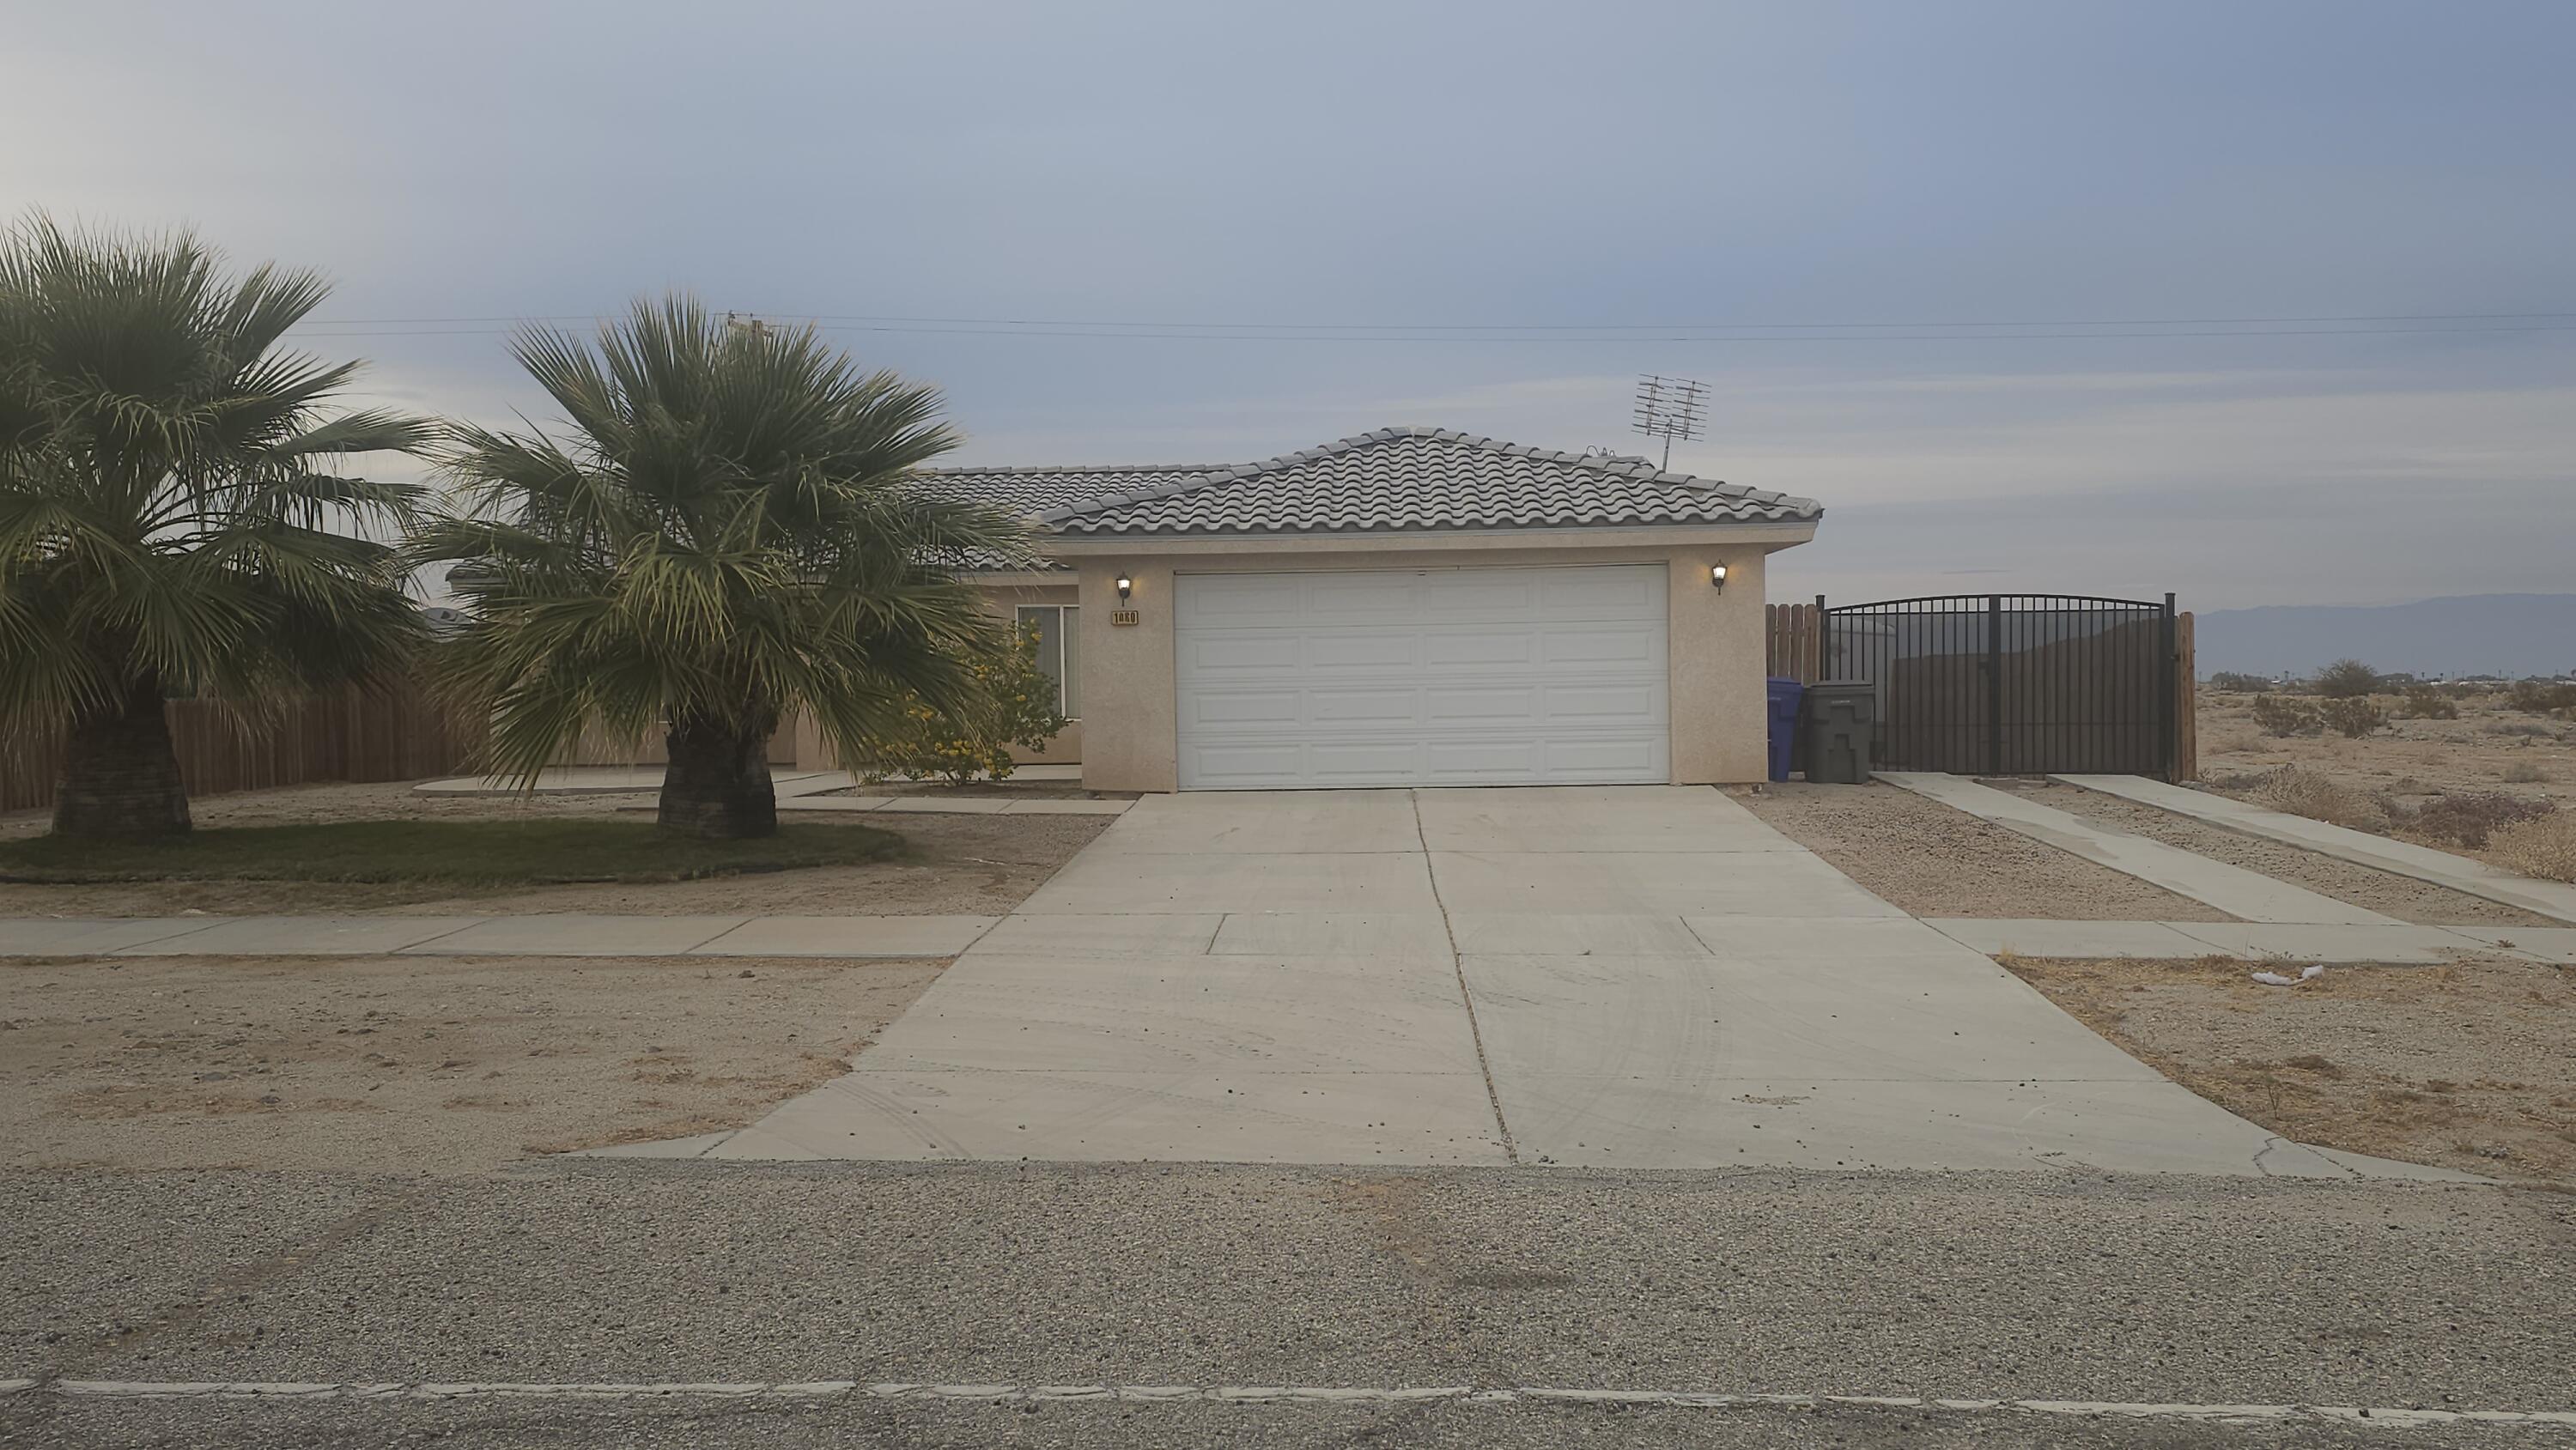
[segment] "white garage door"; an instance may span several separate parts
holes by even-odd
[[[1176,582],[1178,785],[1185,790],[1428,784],[1657,783],[1668,780],[1667,570],[1636,566],[1180,576]]]

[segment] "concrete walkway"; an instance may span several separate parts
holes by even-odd
[[[2262,808],[2224,796],[2136,776],[2068,774],[2050,778],[2176,813],[2218,827],[2311,850],[2349,862],[2402,875],[2576,924],[2576,885],[2528,878],[2447,852]]]
[[[2064,812],[1960,777],[1929,772],[1879,772],[1879,779],[2251,922],[2398,925],[2398,919],[2144,837]]]
[[[1345,1163],[1537,1163],[1628,1167],[2017,1168],[2040,1166],[2247,1175],[2456,1177],[2289,1144],[2205,1101],[2116,1050],[1974,949],[1902,914],[1710,788],[1631,787],[1205,794],[1146,797],[971,949],[836,1080],[737,1132],[610,1152],[723,1159],[1135,1159]]]

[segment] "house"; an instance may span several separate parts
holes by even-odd
[[[1813,538],[1822,510],[1814,501],[1661,471],[1646,459],[1551,452],[1440,429],[1387,428],[1245,466],[959,468],[930,471],[932,486],[1030,516],[1049,534],[1050,568],[976,574],[996,603],[1036,628],[1071,724],[1042,758],[1079,762],[1086,787],[1122,791],[1429,785],[1742,782],[1765,777],[1765,557]]]

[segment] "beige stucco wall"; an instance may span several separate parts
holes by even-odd
[[[1173,575],[1191,573],[1663,563],[1670,575],[1668,634],[1672,780],[1680,784],[1760,781],[1765,775],[1764,559],[1768,552],[1794,540],[1752,539],[1601,547],[1508,547],[1480,539],[1473,546],[1341,553],[1322,550],[1104,555],[1078,560],[1082,684],[1086,732],[1081,744],[1084,784],[1094,790],[1172,791],[1178,784]],[[1113,626],[1111,612],[1121,607],[1113,583],[1122,573],[1132,579],[1136,626]],[[1724,590],[1711,587],[1708,569],[1723,562],[1731,573]]]

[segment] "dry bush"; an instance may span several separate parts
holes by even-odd
[[[2272,681],[2262,676],[2243,672],[2219,671],[2208,677],[2205,685],[2213,691],[2225,693],[2264,693],[2276,687]]]
[[[2365,663],[2356,659],[2343,659],[2330,664],[2320,671],[2313,682],[2318,694],[2335,699],[2352,698],[2367,695],[2381,686],[2382,676]]]
[[[2358,739],[2386,726],[2388,714],[2367,696],[2353,696],[2328,700],[2317,712],[2324,725],[2347,737]]]
[[[2204,728],[2201,737],[2203,752],[2212,756],[2246,752],[2259,747],[2262,738],[2259,732],[2239,725],[2230,724]]]
[[[2267,735],[2288,736],[2322,733],[2323,723],[2316,706],[2303,700],[2272,694],[2256,696],[2252,709],[2253,722]]]
[[[2502,793],[2463,793],[2446,794],[2416,809],[2393,813],[2392,829],[2433,843],[2475,850],[2488,847],[2492,834],[2504,828],[2552,815],[2556,810],[2554,803]]]
[[[2538,714],[2562,713],[2576,711],[2576,682],[2525,680],[2512,684],[2507,696],[2507,705],[2512,709]]]
[[[2349,828],[2378,833],[2387,830],[2390,815],[2383,804],[2372,797],[2319,774],[2285,766],[2266,773],[2246,792],[2249,799],[2269,808]]]
[[[2558,812],[2498,828],[2490,837],[2485,856],[2494,865],[2532,877],[2576,884],[2576,813]]]
[[[2396,711],[2400,718],[2415,719],[2456,719],[2459,715],[2459,708],[2455,700],[2429,685],[2416,685],[2406,689]]]
[[[2520,784],[2542,784],[2552,781],[2550,773],[2535,763],[2524,761],[2514,763],[2503,770],[2499,776],[2504,782]]]

